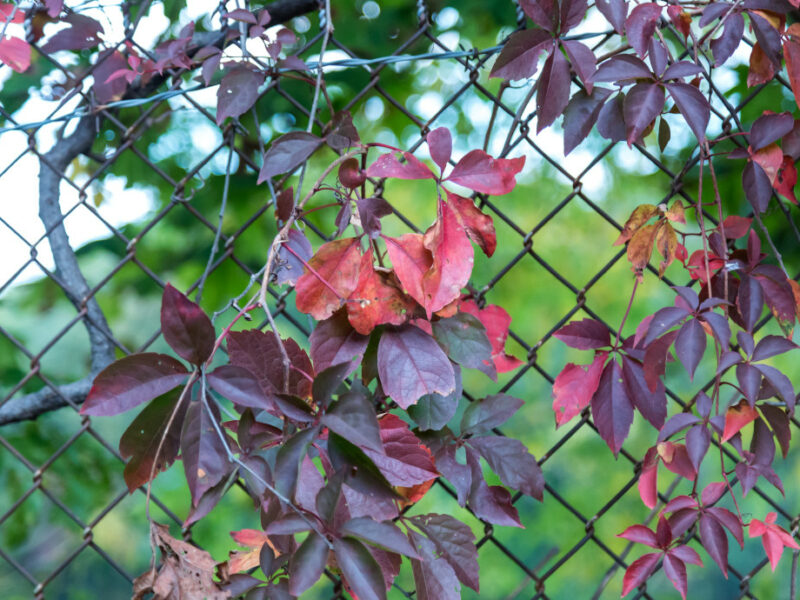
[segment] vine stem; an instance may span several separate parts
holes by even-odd
[[[635,295],[640,281],[638,275],[637,275],[634,281],[634,284],[629,301],[618,330],[616,337],[616,341],[614,346],[614,350],[618,348],[620,343],[622,332],[624,326],[630,313]]]

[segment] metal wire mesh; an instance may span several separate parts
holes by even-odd
[[[271,194],[248,216],[229,223],[229,179],[237,172],[255,182],[257,152],[239,143],[248,133],[230,125],[220,143],[186,168],[179,180],[162,168],[149,149],[140,143],[143,134],[166,116],[184,110],[216,127],[214,115],[186,89],[196,88],[177,78],[164,80],[143,99],[126,99],[80,117],[94,120],[113,134],[114,150],[103,155],[88,154],[88,169],[70,171],[43,150],[38,132],[51,123],[22,124],[1,108],[6,124],[29,141],[22,154],[0,166],[1,203],[13,203],[13,191],[2,185],[24,159],[34,158],[57,175],[57,188],[73,190],[78,200],[59,214],[39,237],[28,237],[0,213],[0,224],[29,250],[30,259],[0,284],[0,303],[33,266],[54,283],[53,293],[72,298],[76,310],[47,331],[45,341],[32,345],[13,333],[11,323],[0,323],[0,334],[23,367],[0,399],[0,410],[16,402],[35,385],[65,407],[54,414],[59,426],[54,453],[27,455],[17,447],[22,436],[34,434],[37,422],[6,425],[0,429],[0,466],[22,491],[0,510],[0,533],[13,527],[17,537],[13,546],[0,547],[0,556],[22,597],[72,597],[70,590],[92,590],[92,581],[79,582],[62,575],[92,553],[91,565],[103,564],[124,598],[140,564],[121,549],[125,536],[146,537],[146,522],[130,522],[119,544],[98,543],[97,534],[112,513],[132,514],[131,503],[143,506],[144,492],[129,496],[121,479],[122,459],[116,447],[116,428],[77,414],[77,399],[87,386],[71,389],[46,367],[48,357],[65,337],[81,334],[82,325],[105,337],[113,355],[147,350],[158,344],[157,320],[141,322],[152,330],[141,347],[129,347],[96,319],[93,306],[107,308],[105,292],[133,273],[163,288],[168,274],[153,270],[147,258],[161,248],[160,225],[196,219],[205,231],[204,252],[186,258],[207,265],[186,291],[199,293],[214,284],[215,273],[232,268],[244,282],[258,280],[259,260],[239,254],[249,235],[268,237],[266,225],[273,202]],[[526,364],[498,390],[512,394],[521,389],[549,390],[562,356],[546,357],[556,352],[552,334],[569,320],[586,315],[617,329],[603,298],[619,291],[603,289],[604,277],[613,270],[628,270],[623,250],[611,250],[608,240],[629,212],[585,191],[585,179],[615,152],[616,143],[605,143],[576,171],[559,158],[551,138],[532,134],[536,115],[527,86],[520,89],[488,82],[486,66],[497,48],[482,52],[452,47],[434,28],[427,3],[420,1],[404,8],[417,25],[412,35],[398,39],[392,57],[362,56],[351,50],[347,32],[334,31],[328,45],[355,60],[338,63],[363,75],[363,87],[340,107],[355,113],[370,98],[379,97],[391,111],[407,119],[403,142],[415,151],[450,108],[476,97],[492,107],[488,123],[474,129],[486,145],[497,137],[503,141],[500,156],[528,155],[540,165],[539,174],[556,180],[565,195],[538,196],[536,182],[519,184],[535,195],[535,208],[508,210],[502,198],[479,197],[480,206],[496,220],[502,254],[476,270],[472,291],[481,304],[500,290],[524,298],[533,287],[546,289],[550,301],[546,311],[522,301],[513,303],[511,336],[516,352],[525,352]],[[528,529],[525,535],[483,523],[478,542],[484,598],[565,598],[575,573],[588,564],[602,565],[602,575],[594,583],[594,597],[617,597],[622,570],[631,562],[630,548],[616,539],[607,515],[634,507],[641,449],[630,441],[617,463],[597,455],[582,459],[581,470],[607,470],[616,489],[600,498],[593,494],[590,475],[580,498],[564,479],[575,470],[575,447],[602,448],[588,411],[566,429],[553,432],[549,395],[524,398],[534,434],[524,438],[536,452],[548,482],[545,504],[541,507],[518,495],[514,497]],[[92,186],[113,173],[120,160],[138,163],[143,178],[158,179],[173,192],[131,236],[125,227],[114,226],[92,200]],[[104,237],[116,257],[113,263],[89,264],[78,251],[75,264],[89,281],[76,297],[75,279],[60,265],[54,269],[42,256],[55,244],[71,214],[87,210],[106,230]],[[390,66],[404,54],[421,55],[404,63],[453,64],[461,74],[460,85],[431,113],[422,116],[406,98],[389,92],[384,83],[400,72]],[[659,180],[658,197],[639,198],[634,202],[662,203],[678,195],[693,204],[699,151],[690,148],[677,172],[646,146],[631,149]],[[61,496],[58,471],[81,477],[88,445],[109,456],[106,494],[101,507]],[[569,211],[579,211],[581,219],[596,223],[604,249],[588,257],[563,256],[550,240],[566,230],[561,222]],[[755,553],[733,561],[730,580],[719,597],[760,597],[752,586],[768,561]],[[741,129],[740,115],[762,93],[763,85],[733,106],[722,90],[711,84],[714,111],[724,133]],[[309,119],[313,90],[292,89],[273,78],[261,95],[280,97],[292,112]],[[298,337],[310,334],[307,321],[291,309],[291,290],[270,288],[275,313]],[[756,487],[753,493],[795,526],[798,518],[797,504],[773,491]],[[307,58],[319,51],[326,15],[309,16],[318,30],[309,32],[299,55]],[[218,201],[199,203],[207,177],[225,177],[224,194]],[[172,523],[181,526],[181,504],[164,501],[157,486],[152,501]],[[214,307],[216,319],[229,317],[239,308],[240,290],[230,291],[227,305]],[[438,512],[458,511],[453,490],[441,482]],[[401,226],[419,231],[426,223],[394,204],[395,214]],[[75,73],[56,56],[43,56],[69,79],[87,79],[92,73]],[[800,237],[788,208],[778,200],[779,212],[796,244]],[[85,86],[77,85],[57,104],[62,107],[75,96],[90,102]],[[509,5],[507,31],[525,24],[518,9]],[[45,538],[37,519],[70,534]],[[662,293],[674,282],[651,275],[653,293]],[[377,183],[376,192],[392,204],[393,183]],[[414,597],[407,582],[400,578],[392,593],[402,597]],[[221,160],[226,167],[215,176],[207,173],[211,160]],[[195,534],[201,523],[183,530],[183,537],[201,542]],[[662,502],[677,490],[677,483],[661,487]],[[685,393],[667,390],[676,405],[684,404]],[[634,597],[655,598],[668,593],[659,588]],[[717,574],[704,573],[712,587],[724,584]],[[136,21],[126,28],[126,40],[134,41]],[[589,40],[600,47],[608,34],[599,33]],[[325,240],[324,232],[307,221],[306,227]],[[331,595],[341,597],[341,587],[332,583]],[[122,109],[141,102],[136,114]],[[465,398],[479,397],[466,386]],[[733,138],[733,143],[747,146],[743,138]],[[335,84],[336,72],[329,73],[329,84]],[[180,109],[169,102],[180,97]]]

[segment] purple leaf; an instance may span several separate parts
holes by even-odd
[[[378,197],[369,197],[367,198],[360,198],[356,200],[359,217],[364,231],[372,238],[377,238],[381,232],[381,218],[392,214],[392,207],[385,199]]]
[[[741,43],[744,31],[744,17],[739,13],[732,13],[726,18],[721,35],[711,41],[710,45],[714,58],[716,67],[722,66],[734,53]],[[707,6],[709,7],[719,5],[729,7],[722,3],[715,3]]]
[[[653,75],[644,62],[635,56],[623,54],[615,56],[603,62],[597,69],[592,78],[593,83],[602,82],[612,82],[616,83],[643,78],[651,79]]]
[[[781,65],[781,35],[766,18],[753,11],[748,12],[752,29],[761,48],[767,58],[777,67]]]
[[[742,183],[746,197],[755,210],[763,214],[767,209],[768,205],[773,193],[773,189],[770,179],[762,167],[753,160],[747,162],[743,170],[742,179]]]
[[[450,131],[447,127],[439,127],[427,134],[426,139],[429,146],[431,157],[440,169],[441,173],[443,173],[450,159],[452,152],[452,139]]]
[[[624,101],[624,111],[626,130],[626,139],[629,146],[641,138],[642,134],[661,112],[664,106],[665,94],[662,86],[655,83],[638,83],[631,88]]]
[[[319,427],[313,427],[297,432],[280,446],[276,456],[274,469],[275,487],[279,493],[290,499],[294,498],[302,463],[312,442],[318,434]]]
[[[383,453],[383,444],[381,440],[380,431],[373,404],[366,395],[358,390],[352,390],[347,393],[341,395],[339,399],[327,413],[322,417],[322,424],[353,443],[363,448]]]
[[[730,531],[741,547],[743,548],[744,539],[743,538],[743,528],[739,517],[726,508],[718,507],[706,508],[706,512],[713,517]]]
[[[364,452],[372,461],[391,485],[409,487],[429,481],[439,475],[434,464],[429,450],[421,445],[420,440],[410,431],[407,423],[398,417],[390,414],[382,417],[380,421],[380,430],[384,448],[383,452],[378,452],[365,448]]]
[[[625,0],[596,0],[595,5],[600,12],[612,26],[619,35],[624,34],[625,21],[627,14],[627,4]]]
[[[343,524],[340,531],[343,535],[355,537],[385,550],[403,555],[413,559],[420,557],[405,535],[396,525],[390,522],[380,522],[368,517],[359,517],[350,520]]]
[[[783,458],[787,458],[791,437],[791,433],[789,417],[786,411],[781,408],[766,404],[761,404],[759,407],[762,414],[769,424],[781,448],[782,452]]]
[[[593,82],[592,78],[596,70],[596,58],[593,52],[587,46],[580,42],[575,41],[563,40],[562,45],[566,52],[573,69],[583,83],[586,89],[586,93],[591,94],[593,90]]]
[[[687,587],[687,581],[685,564],[679,559],[668,553],[663,557],[663,566],[665,574],[679,592],[684,600],[686,599]]]
[[[775,142],[792,131],[794,124],[794,120],[791,113],[787,112],[775,114],[764,114],[755,121],[752,126],[749,135],[750,144],[754,152],[759,150]]]
[[[492,347],[483,324],[474,316],[465,312],[460,312],[452,317],[438,320],[432,323],[432,327],[434,338],[444,350],[451,360],[465,367],[480,370],[496,382],[497,375],[492,358]]]
[[[702,560],[697,552],[689,546],[684,545],[680,545],[674,547],[667,552],[682,561],[700,566],[704,566]]]
[[[524,12],[530,17],[532,21],[538,25],[544,30],[551,33],[556,33],[558,28],[559,18],[559,4],[554,0],[520,0],[520,5]]]
[[[702,73],[702,68],[693,62],[685,61],[678,61],[669,66],[664,72],[661,78],[663,80],[676,79],[698,75],[698,74]]]
[[[650,39],[648,46],[648,60],[657,78],[661,78],[667,67],[668,57],[668,53],[666,48],[661,41],[654,37]]]
[[[316,371],[320,372],[334,364],[350,363],[349,373],[358,367],[369,342],[369,337],[358,333],[351,326],[344,310],[340,310],[326,320],[319,322],[310,336],[310,355]]]
[[[219,126],[229,117],[237,118],[248,111],[253,107],[259,96],[258,89],[264,83],[265,77],[264,73],[242,66],[231,69],[221,80],[217,93],[217,110],[216,121]]]
[[[623,354],[623,376],[625,388],[628,396],[645,419],[659,430],[663,427],[667,412],[665,389],[659,380],[655,390],[651,391],[646,381],[641,364]]]
[[[743,331],[737,331],[736,337],[741,349],[745,354],[746,356],[750,357],[754,350],[754,341],[752,335],[747,332]]]
[[[211,416],[201,400],[196,400],[190,404],[187,410],[181,437],[181,456],[183,461],[186,479],[190,490],[193,506],[197,506],[198,502],[205,492],[209,490],[221,481],[227,474],[230,468],[225,445],[217,432]]]
[[[346,537],[334,541],[334,552],[337,563],[347,583],[360,600],[386,600],[385,582],[379,565],[364,545],[355,539]]]
[[[323,573],[327,561],[329,549],[325,538],[315,532],[311,532],[289,559],[289,592],[294,596],[299,596],[313,586]]]
[[[282,392],[286,389],[288,393],[303,398],[309,396],[311,386],[308,380],[300,371],[313,377],[314,371],[309,358],[293,339],[287,339],[282,341],[293,367],[289,370],[287,383],[282,351],[275,334],[271,331],[265,332],[255,329],[232,332],[228,335],[227,341],[230,363],[247,369],[257,377],[266,395]]]
[[[278,285],[288,284],[294,286],[304,271],[304,260],[307,264],[313,254],[313,247],[303,232],[293,228],[288,231],[287,240],[280,245],[275,263],[273,274]]]
[[[666,307],[661,309],[654,314],[644,341],[644,346],[649,346],[652,341],[690,315],[690,312],[683,308],[679,307]]]
[[[625,139],[625,125],[623,111],[625,95],[619,92],[611,101],[604,104],[598,116],[597,127],[598,132],[605,138],[614,141],[621,141]]]
[[[164,394],[184,382],[189,373],[180,362],[168,355],[153,353],[142,353],[128,356],[116,361],[104,369],[96,376],[86,400],[81,408],[80,414],[103,416],[110,416],[119,414]]]
[[[584,319],[580,321],[573,321],[556,331],[553,335],[569,346],[580,350],[595,349],[612,345],[611,344],[609,328],[602,323],[593,319]]]
[[[763,310],[763,295],[761,287],[756,279],[742,273],[742,275],[736,300],[736,305],[742,318],[745,328],[748,332],[752,332],[755,325],[760,317]]]
[[[794,409],[796,397],[792,383],[786,375],[774,367],[763,364],[754,365],[754,368],[761,372],[767,380],[777,392],[779,397],[785,401],[790,414]]]
[[[710,106],[708,102],[701,92],[694,86],[680,82],[675,83],[668,83],[666,86],[676,105],[695,135],[699,142],[705,141],[705,133],[710,117]]]
[[[236,405],[258,409],[274,409],[274,403],[265,393],[258,380],[249,370],[235,365],[222,365],[207,375],[209,385],[222,396],[232,401]]]
[[[625,22],[625,28],[629,43],[639,55],[641,57],[645,57],[650,40],[655,32],[656,26],[662,10],[660,6],[654,3],[645,3],[637,6],[633,9]]]
[[[335,113],[330,122],[325,128],[325,141],[329,147],[338,152],[348,149],[357,145],[360,140],[358,132],[353,123],[352,116],[349,111],[344,110]]]
[[[658,548],[659,546],[654,532],[646,526],[637,524],[630,526],[624,531],[616,536],[630,541],[636,543],[642,544],[654,548]]]
[[[736,375],[739,386],[751,407],[753,407],[757,399],[762,377],[761,373],[755,366],[745,363],[741,363],[736,365]]]
[[[701,425],[697,425],[689,430],[686,436],[686,449],[695,471],[699,472],[701,462],[706,454],[711,440],[711,435],[707,427]]]
[[[543,497],[544,481],[541,469],[533,455],[529,453],[523,444],[519,440],[500,436],[488,436],[469,439],[469,444],[479,452],[504,484],[514,489],[522,492],[541,501]]]
[[[560,3],[560,33],[564,34],[576,26],[582,21],[587,9],[587,0],[562,0]]]
[[[522,400],[503,394],[489,395],[485,398],[471,403],[464,412],[461,422],[461,435],[471,434],[475,435],[488,432],[506,422],[523,404]]]
[[[322,139],[310,133],[297,131],[288,133],[276,139],[264,154],[262,166],[259,173],[257,183],[259,184],[274,176],[291,172],[307,160],[323,143]]]
[[[697,292],[691,288],[683,286],[673,286],[673,290],[686,302],[689,310],[697,310],[699,303],[699,298]]]
[[[418,600],[461,600],[460,584],[452,568],[445,559],[440,556],[436,547],[431,541],[411,529],[409,534],[422,560],[411,559],[412,568]]]
[[[690,376],[690,380],[692,380],[696,369],[702,357],[706,347],[706,336],[705,331],[697,319],[689,319],[681,328],[675,341],[675,350],[678,358],[686,369]]]
[[[633,406],[622,382],[622,375],[619,365],[616,360],[611,360],[605,367],[597,390],[592,398],[591,405],[593,419],[600,435],[615,455],[617,455],[627,435],[633,419]]]
[[[569,64],[558,48],[554,46],[544,64],[542,72],[538,80],[539,88],[537,94],[537,133],[552,124],[564,111],[569,101],[570,83],[570,77]]]
[[[446,426],[456,413],[462,392],[461,373],[460,368],[456,365],[454,369],[456,381],[456,387],[452,394],[445,396],[434,394],[422,396],[416,403],[408,408],[408,415],[418,424],[420,431],[440,430]]]
[[[116,78],[109,81],[109,77],[113,74],[128,69],[128,64],[124,56],[118,50],[111,53],[105,52],[100,54],[94,67],[93,74],[94,82],[92,88],[95,94],[96,102],[104,104],[116,99],[120,99],[124,94],[127,88],[128,84],[127,80],[123,77]]]
[[[63,18],[60,22],[69,24],[69,27],[59,30],[44,44],[39,48],[43,54],[50,54],[62,50],[80,50],[92,48],[100,44],[101,40],[99,36],[104,31],[100,23],[93,19],[84,15],[76,13],[71,13]]]
[[[667,440],[672,436],[686,428],[699,422],[700,420],[698,417],[690,413],[679,413],[674,415],[664,424],[659,433],[658,440],[660,442]]]
[[[312,386],[312,398],[315,405],[321,408],[325,409],[333,396],[342,384],[348,373],[350,365],[346,363],[341,363],[332,366],[318,373],[314,378]]]
[[[161,328],[165,339],[170,346],[179,356],[196,365],[200,365],[208,359],[213,349],[215,341],[215,332],[210,320],[198,305],[190,300],[170,284],[167,284],[163,292],[161,311]]]
[[[378,349],[378,372],[384,391],[404,409],[413,404],[423,395],[437,393],[445,396],[451,393],[455,388],[453,367],[445,354],[433,338],[414,326],[408,325],[403,327],[387,329],[380,338]]]
[[[670,331],[650,344],[647,348],[643,359],[644,373],[645,380],[650,391],[655,391],[661,383],[660,378],[665,374],[667,361],[672,359],[669,349],[677,335],[679,331]]]
[[[698,23],[700,27],[705,27],[715,20],[727,14],[733,8],[733,4],[726,2],[718,1],[707,5],[703,8],[702,15]]]
[[[791,341],[782,336],[768,335],[760,340],[752,354],[752,360],[757,361],[764,360],[770,357],[790,351],[799,347]]]
[[[511,502],[511,496],[508,490],[500,486],[488,486],[483,477],[479,456],[474,450],[467,448],[466,454],[467,462],[472,473],[472,483],[469,498],[470,507],[477,517],[492,524],[516,527],[522,527],[519,517],[518,512]]]
[[[187,403],[184,401],[173,419],[172,415],[180,395],[176,389],[151,401],[138,415],[122,435],[119,444],[119,451],[123,458],[129,459],[124,470],[124,478],[130,493],[151,480],[151,472],[154,476],[165,470],[176,460],[180,446],[180,432],[186,410]],[[156,458],[156,453],[160,446],[160,452]]]
[[[475,538],[469,526],[448,515],[434,514],[413,516],[409,519],[434,543],[439,557],[443,558],[452,568],[460,582],[478,592],[479,588],[477,550],[474,545]]]
[[[723,316],[713,312],[707,311],[698,317],[710,326],[714,336],[721,345],[723,349],[727,349],[729,345],[729,341],[731,336],[730,326],[728,320]]]
[[[565,110],[563,123],[564,135],[564,155],[568,154],[587,137],[597,120],[603,106],[610,93],[608,89],[594,87],[592,95],[588,95],[583,90],[579,91],[573,96]]]

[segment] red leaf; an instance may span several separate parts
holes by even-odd
[[[403,290],[420,304],[424,306],[426,298],[423,289],[423,277],[433,264],[432,255],[424,245],[422,234],[409,233],[397,238],[383,236],[394,271],[403,286]]]
[[[465,198],[445,189],[448,203],[453,210],[458,221],[471,241],[479,246],[486,255],[492,257],[497,245],[495,228],[491,217],[482,212],[471,199]]]
[[[747,235],[753,219],[732,215],[723,220],[723,224],[725,232],[725,237],[729,239],[738,239]]]
[[[783,156],[783,161],[778,171],[777,176],[773,184],[776,191],[795,204],[799,204],[794,192],[794,188],[797,182],[797,170],[794,161],[789,155]]]
[[[632,542],[646,545],[653,548],[658,548],[659,546],[654,532],[646,526],[637,524],[630,526],[624,531],[616,536],[626,539]]]
[[[553,387],[553,409],[555,413],[557,428],[568,422],[589,404],[599,384],[600,378],[607,353],[600,351],[590,365],[576,365],[569,362],[556,378]]]
[[[633,406],[623,385],[620,367],[616,360],[611,360],[605,367],[601,376],[597,391],[593,395],[591,403],[593,419],[600,435],[615,455],[618,454],[627,435],[633,419]]]
[[[446,127],[439,127],[427,134],[426,139],[429,146],[431,157],[443,173],[451,156],[452,150],[452,140],[450,130]]]
[[[412,154],[404,151],[402,155],[406,162],[402,163],[398,160],[394,153],[387,153],[380,156],[373,164],[368,167],[366,172],[369,177],[384,178],[390,177],[393,178],[410,180],[425,179],[437,179],[432,171],[423,163]]]
[[[758,416],[757,411],[749,405],[747,401],[743,399],[737,405],[729,407],[725,416],[725,425],[721,442],[726,442],[744,427],[755,420]]]
[[[108,80],[114,73],[127,68],[127,62],[124,56],[118,50],[111,53],[102,53],[98,59],[93,72],[94,79],[93,88],[97,101],[101,103],[105,103],[122,98],[128,86],[128,82],[125,78]]]
[[[298,280],[295,288],[297,310],[310,314],[317,320],[324,320],[331,316],[351,294],[357,286],[361,259],[359,238],[344,238],[323,244],[308,263],[308,270]]]
[[[516,183],[515,177],[523,168],[525,161],[525,156],[512,159],[495,159],[480,150],[472,150],[459,161],[446,179],[480,193],[495,195],[502,195],[512,191]]]
[[[644,555],[632,563],[626,570],[623,580],[622,596],[626,596],[629,592],[643,584],[652,572],[660,557],[660,553],[649,553]]]
[[[762,541],[773,572],[783,552],[784,547],[789,547],[795,549],[800,549],[800,547],[791,535],[775,523],[777,516],[776,512],[772,512],[767,514],[763,522],[757,519],[752,519],[749,528],[749,535],[751,538],[756,537],[762,537]]]
[[[751,87],[771,81],[775,75],[777,70],[775,63],[771,60],[763,50],[761,44],[757,42],[753,45],[752,51],[750,56],[749,69],[747,80],[747,86]]]
[[[440,200],[438,204],[438,213],[436,222],[426,232],[423,238],[423,243],[433,256],[432,268],[424,274],[422,282],[425,298],[424,306],[429,320],[431,314],[440,310],[458,298],[463,287],[468,283],[473,267],[473,250],[465,231],[459,222],[456,212],[449,203]]]
[[[29,44],[23,40],[15,37],[4,37],[0,39],[0,61],[8,66],[17,72],[23,72],[29,68],[31,59],[31,48]],[[17,14],[24,16],[23,11],[18,11]]]
[[[432,337],[412,325],[406,325],[398,329],[387,329],[380,338],[377,361],[380,380],[384,390],[401,408],[406,409],[424,395],[435,393],[446,396],[456,388],[453,368],[449,360]]]
[[[642,502],[649,508],[654,508],[658,502],[657,489],[658,466],[659,458],[656,447],[651,447],[647,452],[643,460],[642,467],[637,484],[638,489]]]
[[[685,564],[678,558],[667,551],[664,557],[663,562],[664,571],[668,579],[672,582],[674,586],[679,592],[684,600],[686,599],[687,587],[687,581]]]
[[[787,38],[783,45],[785,62],[790,83],[796,102],[800,108],[800,40],[793,36]],[[798,32],[797,23],[789,27],[788,33]]]
[[[368,335],[378,324],[387,324],[400,325],[406,322],[415,309],[416,304],[396,287],[388,283],[387,274],[376,271],[373,264],[373,256],[371,248],[367,253],[362,256],[358,284],[348,300],[347,305],[348,320],[355,330],[362,335]]]
[[[25,10],[10,3],[0,4],[0,23],[7,23],[5,22],[16,24],[24,23],[26,14]],[[49,15],[53,17],[57,15]]]
[[[504,373],[515,369],[524,364],[521,360],[505,353],[505,347],[511,321],[511,317],[502,307],[495,305],[488,305],[482,309],[478,308],[477,304],[474,300],[460,301],[459,310],[469,313],[479,319],[486,329],[487,335],[492,346],[492,358],[498,373]]]
[[[168,355],[152,353],[142,353],[128,356],[114,362],[99,373],[95,378],[86,400],[81,408],[81,414],[108,416],[119,414],[164,394],[182,383],[189,373],[180,362]]]
[[[236,118],[250,110],[258,98],[258,88],[264,83],[265,77],[264,73],[243,66],[234,68],[227,73],[220,82],[217,93],[217,108],[216,121],[219,126],[229,117]],[[259,183],[265,179],[259,174]]]
[[[396,486],[409,487],[424,483],[436,478],[439,474],[434,464],[431,453],[409,429],[408,424],[398,417],[391,414],[387,414],[379,419],[380,435],[384,449],[382,453],[366,447],[362,448],[386,478],[389,483]]]
[[[215,332],[210,320],[198,305],[168,283],[165,288],[162,298],[161,315],[161,328],[165,339],[172,349],[180,356],[195,365],[200,365],[208,359],[213,349],[215,341]]]

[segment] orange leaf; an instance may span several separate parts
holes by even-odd
[[[742,399],[739,404],[728,408],[725,418],[725,425],[721,442],[724,443],[732,437],[744,427],[755,420],[759,416],[755,408],[751,408],[746,400]]]
[[[757,41],[753,47],[750,58],[749,70],[747,80],[748,88],[771,81],[776,73],[776,67],[763,51]]]
[[[630,240],[633,235],[643,225],[658,213],[658,207],[651,204],[644,204],[639,206],[632,212],[619,236],[613,245],[621,245]]]
[[[340,307],[343,300],[350,296],[358,283],[360,260],[360,247],[358,238],[346,238],[323,244],[308,262],[309,269],[298,279],[295,289],[297,309],[319,320],[327,319]]]
[[[627,256],[632,265],[633,269],[638,272],[642,271],[647,265],[652,253],[653,247],[660,224],[645,225],[637,231],[629,241],[627,249]]]

